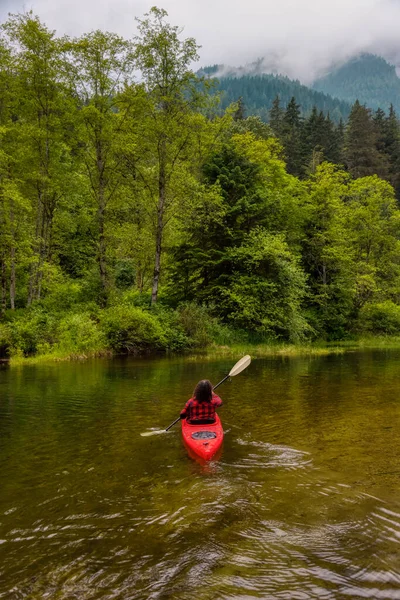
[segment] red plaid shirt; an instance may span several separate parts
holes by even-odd
[[[181,412],[181,418],[187,418],[188,421],[191,422],[198,420],[215,420],[215,409],[222,405],[222,401],[220,397],[213,392],[212,398],[210,402],[205,402],[199,403],[195,398],[191,398],[186,404],[184,408]]]

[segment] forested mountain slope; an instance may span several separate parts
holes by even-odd
[[[232,75],[218,77],[216,89],[222,93],[221,107],[225,109],[230,103],[237,101],[241,96],[246,110],[246,114],[258,116],[265,121],[269,121],[269,111],[276,96],[280,97],[281,105],[287,105],[294,96],[300,106],[302,116],[309,116],[314,106],[326,114],[329,113],[332,120],[337,123],[342,119],[346,121],[351,109],[350,104],[321,92],[311,89],[297,81],[278,75],[243,75],[239,77]],[[205,68],[200,73],[209,77],[221,70],[218,66]]]
[[[376,109],[381,108],[387,111],[392,103],[397,112],[400,111],[400,80],[396,73],[395,67],[379,56],[368,54],[364,54],[352,59],[343,65],[333,70],[324,77],[314,82],[313,87],[317,91],[337,97],[346,102],[353,103],[358,99],[361,104],[366,104],[369,108]]]

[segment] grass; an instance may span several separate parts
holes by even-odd
[[[223,344],[211,344],[201,349],[182,352],[168,352],[169,355],[174,354],[186,355],[194,359],[199,356],[211,359],[215,357],[236,357],[249,354],[253,357],[284,356],[322,356],[332,354],[342,354],[356,350],[369,349],[400,349],[400,336],[366,336],[358,339],[339,342],[320,342],[297,344],[270,342],[261,343],[255,342]],[[53,362],[76,360],[84,360],[96,357],[108,357],[117,356],[118,354],[108,349],[100,349],[95,351],[83,352],[68,352],[57,350],[49,353],[26,357],[19,354],[12,356],[9,361],[10,366],[16,366],[28,364],[32,365]],[[155,350],[154,355],[160,356],[160,352]],[[148,357],[149,352],[145,352]]]
[[[8,362],[11,366],[30,365],[53,362],[86,360],[90,358],[99,357],[114,356],[111,351],[105,349],[96,351],[82,353],[72,352],[67,353],[60,351],[56,351],[51,353],[34,355],[34,356],[25,357],[18,354],[11,357]]]

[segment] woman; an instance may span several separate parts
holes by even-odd
[[[197,385],[193,393],[193,397],[187,402],[180,414],[181,419],[187,419],[190,424],[209,424],[215,422],[216,407],[222,406],[222,401],[220,397],[213,392],[212,385],[209,380],[201,380]]]

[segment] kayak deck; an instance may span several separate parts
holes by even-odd
[[[206,460],[210,460],[214,456],[221,446],[223,441],[223,429],[220,419],[216,413],[216,418],[215,423],[209,424],[197,425],[189,424],[186,420],[182,420],[182,433],[184,441],[188,448],[194,452],[198,456]]]

